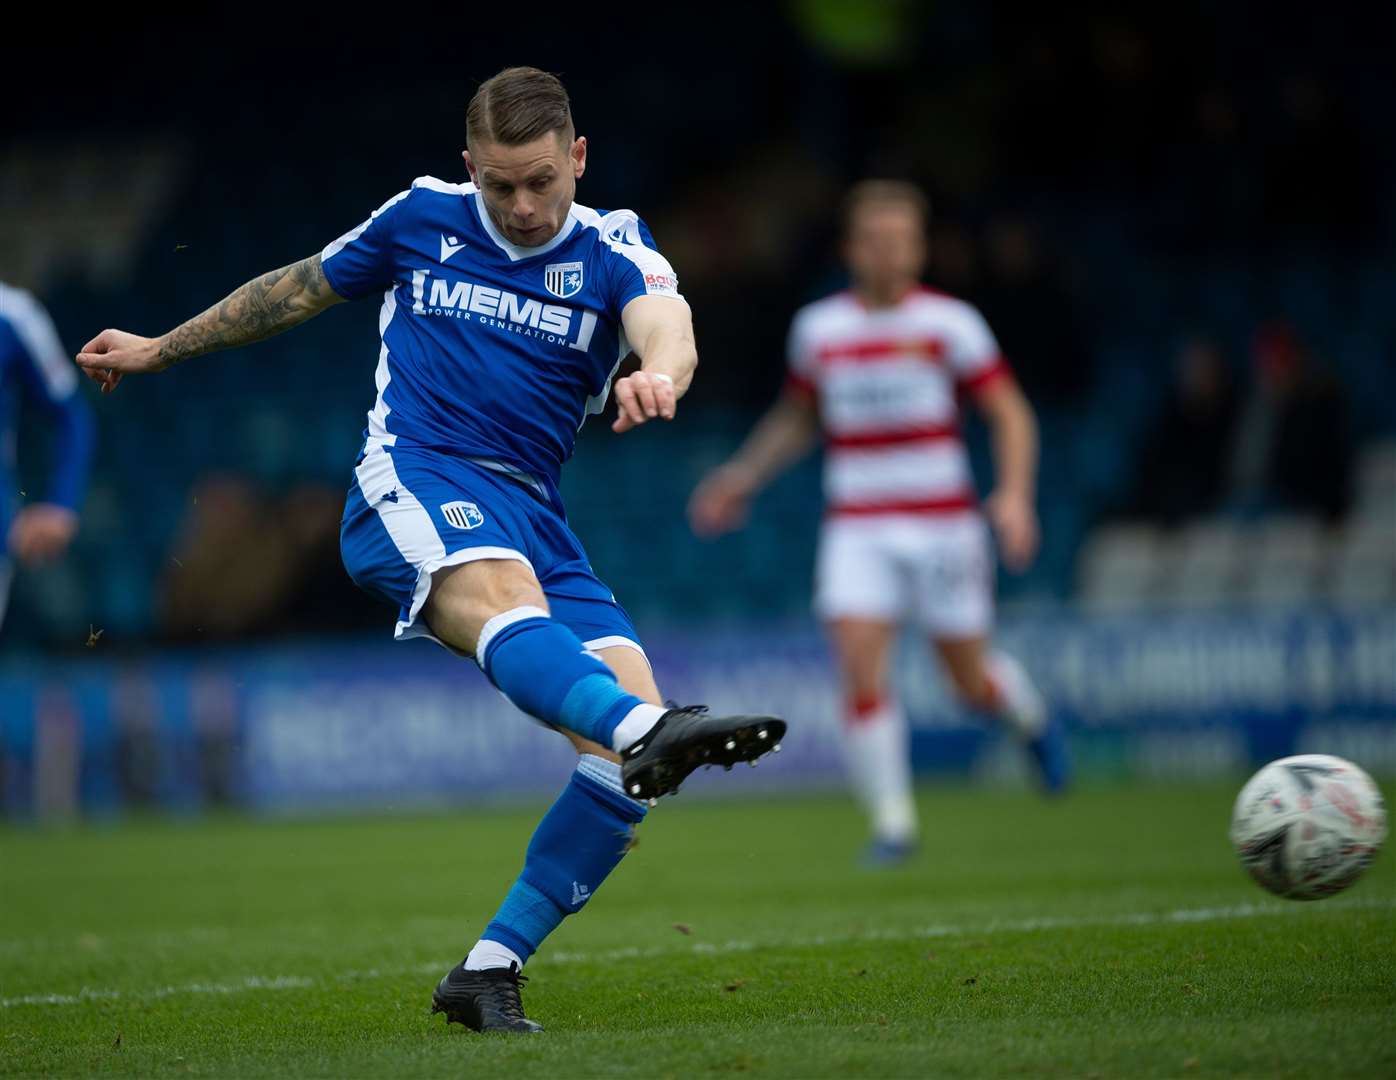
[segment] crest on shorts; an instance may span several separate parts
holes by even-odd
[[[458,529],[467,530],[477,527],[484,523],[484,516],[475,503],[463,501],[457,501],[443,504],[440,508],[445,519],[448,523]]]
[[[562,263],[548,264],[544,270],[544,282],[548,292],[561,299],[568,299],[579,292],[583,285],[583,263],[579,261]]]

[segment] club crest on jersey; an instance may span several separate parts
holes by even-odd
[[[578,261],[546,265],[544,272],[545,286],[550,293],[561,299],[567,299],[578,293],[583,285],[583,263]]]
[[[484,521],[484,516],[475,503],[463,501],[456,501],[440,505],[440,509],[446,521],[457,529],[468,530],[480,526]]]

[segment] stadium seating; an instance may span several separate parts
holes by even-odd
[[[1100,614],[1152,607],[1157,602],[1162,542],[1158,529],[1147,524],[1104,527],[1088,540],[1082,554],[1082,578],[1078,596],[1086,611]]]
[[[1283,610],[1329,605],[1345,608],[1374,609],[1396,603],[1396,443],[1376,443],[1364,454],[1359,464],[1358,499],[1348,522],[1333,528],[1315,518],[1283,515],[1251,521],[1222,517],[1199,522],[1171,532],[1140,524],[1107,525],[1096,531],[1081,548],[1076,598],[1087,611],[1101,613],[1158,608]]]
[[[1390,607],[1396,604],[1396,513],[1388,508],[1355,517],[1348,523],[1335,547],[1325,590],[1325,598],[1335,605],[1345,607]]]

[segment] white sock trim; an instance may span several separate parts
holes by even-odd
[[[536,606],[524,605],[498,614],[489,619],[482,628],[476,647],[476,663],[484,670],[484,660],[489,644],[498,633],[510,625],[526,619],[539,617],[548,618],[549,612]]]
[[[612,739],[612,749],[618,753],[640,740],[648,733],[668,710],[662,707],[646,703],[641,703],[633,708],[615,728]]]
[[[642,802],[633,798],[624,789],[620,764],[595,755],[583,754],[579,756],[577,772],[621,796],[636,806],[645,806]]]
[[[619,764],[592,754],[581,754],[579,759],[576,771],[618,794],[625,794],[623,789],[621,768]]]
[[[524,962],[515,952],[503,944],[487,939],[480,939],[470,951],[463,964],[464,969],[472,971],[496,968],[508,968],[512,964],[522,969]]]

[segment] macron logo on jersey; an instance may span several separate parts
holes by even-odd
[[[440,261],[443,265],[455,254],[466,246],[464,242],[455,236],[449,236],[442,234],[440,238]]]

